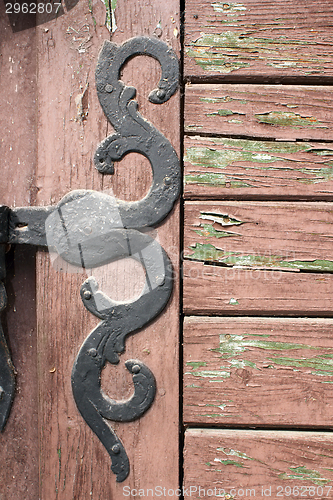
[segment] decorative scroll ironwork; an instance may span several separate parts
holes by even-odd
[[[112,233],[112,241],[118,246],[113,258],[131,256],[141,261],[146,271],[146,283],[140,298],[134,302],[123,305],[118,305],[99,292],[95,279],[88,279],[81,287],[81,297],[86,308],[103,321],[90,334],[81,348],[73,368],[72,377],[73,394],[79,410],[85,420],[102,442],[110,455],[112,462],[112,470],[117,476],[117,482],[123,481],[129,474],[128,458],[120,440],[103,419],[126,422],[140,417],[152,404],[155,393],[155,379],[148,367],[136,360],[126,361],[126,368],[132,372],[135,389],[134,395],[127,401],[120,403],[111,400],[101,393],[100,373],[106,362],[118,363],[120,354],[125,350],[125,336],[143,327],[163,310],[169,298],[172,288],[171,263],[161,246],[147,235],[135,230],[159,224],[171,210],[180,190],[180,169],[178,157],[168,140],[151,124],[139,114],[137,102],[133,100],[136,93],[135,88],[126,86],[119,78],[121,68],[129,58],[142,54],[152,56],[158,60],[162,69],[162,76],[157,89],[153,90],[149,96],[150,101],[157,104],[165,103],[175,92],[178,84],[178,62],[175,54],[163,41],[142,37],[130,39],[121,46],[106,41],[101,51],[96,71],[96,83],[99,100],[105,114],[117,133],[108,137],[98,146],[95,156],[95,165],[100,172],[110,174],[114,172],[114,163],[130,152],[140,153],[150,161],[153,173],[153,184],[147,196],[140,201],[128,202],[117,200],[117,209],[124,229],[115,229]],[[103,306],[103,314],[97,304],[98,300]]]

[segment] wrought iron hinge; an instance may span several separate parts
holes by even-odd
[[[84,306],[101,321],[83,343],[75,361],[72,373],[72,390],[78,409],[87,423],[103,443],[112,460],[111,468],[121,482],[129,475],[129,462],[123,444],[104,419],[125,422],[139,418],[152,404],[156,390],[155,378],[150,369],[139,360],[127,360],[125,365],[132,375],[134,386],[134,395],[126,401],[113,401],[101,391],[101,371],[107,362],[117,364],[121,353],[125,351],[125,336],[141,329],[165,308],[172,290],[172,266],[166,252],[147,230],[159,224],[171,210],[180,192],[180,169],[178,157],[168,140],[150,123],[140,115],[135,97],[135,88],[126,86],[119,78],[121,68],[130,57],[143,54],[156,58],[161,65],[162,76],[157,89],[150,92],[149,101],[161,105],[175,93],[178,83],[178,60],[173,51],[163,41],[138,36],[119,46],[106,40],[101,51],[96,71],[96,84],[99,101],[115,132],[98,146],[94,159],[96,168],[103,174],[114,174],[114,163],[130,152],[137,152],[149,159],[153,174],[153,183],[148,195],[140,201],[124,202],[104,193],[87,190],[71,191],[54,207],[29,207],[12,209],[0,205],[0,312],[6,306],[6,292],[2,282],[5,277],[5,245],[22,243],[49,247],[71,265],[92,268],[129,256],[141,262],[146,272],[146,282],[140,297],[135,301],[127,303],[116,302],[99,290],[97,281],[92,276],[83,283],[80,292]],[[0,431],[5,426],[14,396],[15,388],[14,370],[3,332],[0,325]]]

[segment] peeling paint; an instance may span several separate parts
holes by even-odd
[[[196,233],[201,236],[203,236],[207,238],[211,237],[220,238],[225,237],[240,236],[236,233],[225,231],[218,230],[213,227],[213,225],[209,224],[202,224],[199,226],[203,228],[199,230],[192,230]]]
[[[230,372],[218,370],[204,370],[198,371],[200,370],[196,370],[191,372],[187,372],[184,374],[190,374],[196,377],[211,378],[229,378],[230,376]]]
[[[226,109],[219,109],[218,111],[210,113],[209,113],[205,116],[216,116],[214,115],[222,116],[239,115],[245,115],[245,113],[237,112],[233,112],[232,110]]]
[[[243,168],[236,174],[228,173],[228,174],[212,172],[199,172],[185,175],[185,184],[200,184],[221,187],[235,188],[250,187],[258,187],[258,176],[261,172],[267,172],[266,179],[269,172],[279,172],[283,175],[297,173],[292,178],[297,182],[305,184],[316,184],[333,180],[333,163],[331,159],[333,151],[328,149],[315,147],[309,143],[301,143],[241,140],[237,139],[207,139],[213,147],[191,147],[187,149],[183,160],[203,169],[214,169],[223,170],[229,168]],[[224,149],[216,149],[213,145],[221,145]],[[305,168],[299,165],[300,163],[309,165]],[[304,159],[299,158],[304,154]]]
[[[230,359],[254,348],[266,350],[277,351],[311,349],[317,349],[306,344],[302,344],[283,342],[279,342],[268,340],[270,335],[267,335],[264,341],[263,337],[255,334],[246,336],[230,334],[226,339],[226,335],[220,335],[220,347],[212,350],[213,352],[217,352],[221,354],[221,359],[226,360]]]
[[[256,187],[246,182],[235,180],[228,177],[223,174],[217,173],[198,173],[194,174],[188,174],[184,176],[185,184],[197,184],[221,187],[237,188]]]
[[[188,247],[193,253],[184,256],[185,259],[194,260],[204,262],[213,262],[222,264],[229,267],[259,269],[290,270],[301,271],[301,270],[333,273],[333,261],[325,260],[304,261],[296,260],[290,261],[285,259],[285,257],[272,254],[268,255],[245,255],[240,252],[226,251],[209,243],[196,243]]]
[[[231,217],[228,215],[217,213],[204,212],[200,212],[200,219],[209,220],[210,220],[221,225],[222,226],[242,225],[244,222]]]
[[[322,477],[320,473],[314,470],[308,469],[303,466],[299,466],[297,467],[290,467],[289,469],[293,473],[283,473],[279,474],[278,478],[283,480],[290,479],[295,480],[295,479],[299,480],[303,480],[310,481],[318,486],[326,484],[331,482],[331,480]]]
[[[196,362],[191,361],[186,363],[187,365],[193,367],[191,368],[196,369],[200,367],[207,366],[207,362],[200,362],[202,361]]]
[[[256,119],[259,123],[264,123],[270,125],[277,126],[290,127],[296,129],[304,127],[321,128],[327,128],[329,127],[314,117],[304,117],[299,114],[292,112],[272,111],[267,113],[254,115]]]
[[[223,465],[232,465],[234,466],[243,468],[244,466],[245,465],[241,462],[236,461],[228,459],[224,460],[223,459],[215,458],[214,461],[215,462],[221,463]]]
[[[255,460],[244,453],[237,450],[226,448],[220,447],[216,449],[218,450],[216,451],[222,451],[225,455],[230,456],[235,456],[239,458],[241,458],[245,460]]]
[[[220,12],[232,17],[240,15],[244,15],[244,11],[248,10],[247,9],[245,5],[241,3],[231,2],[216,2],[211,4],[215,12]]]
[[[243,99],[232,98],[229,96],[222,96],[220,97],[216,97],[212,98],[202,97],[199,98],[200,101],[213,104],[214,103],[219,103],[235,101],[236,102],[239,104],[247,104],[247,101]]]
[[[105,5],[106,9],[106,14],[105,25],[110,32],[114,33],[117,29],[115,14],[115,10],[117,5],[117,0],[101,0],[104,5]]]
[[[285,68],[302,69],[306,75],[316,70],[322,70],[322,65],[326,60],[325,56],[315,58],[311,55],[304,55],[301,59],[298,54],[299,48],[318,45],[318,42],[310,40],[298,40],[285,37],[263,38],[258,38],[250,36],[245,32],[226,31],[216,34],[204,33],[196,40],[191,43],[191,47],[187,48],[187,55],[195,60],[195,63],[201,67],[204,71],[223,73],[230,73],[237,70],[248,67],[258,60],[262,63],[268,66],[285,69]]]

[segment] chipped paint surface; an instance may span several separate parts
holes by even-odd
[[[113,33],[117,30],[115,11],[117,4],[117,0],[101,0],[104,5],[105,5],[106,11],[105,25],[110,32]]]
[[[185,184],[198,184],[236,189],[247,187],[258,188],[262,183],[273,182],[278,176],[300,184],[315,184],[333,181],[333,163],[332,159],[333,151],[324,146],[313,145],[305,142],[280,142],[232,139],[205,139],[207,147],[199,146],[188,147],[184,156],[184,161],[195,167],[200,168],[200,172],[185,174]],[[225,172],[215,172],[221,169]]]
[[[240,252],[227,251],[216,247],[210,243],[198,243],[198,242],[188,248],[193,252],[184,256],[185,259],[194,260],[204,262],[213,262],[222,264],[229,267],[245,268],[260,269],[264,268],[271,269],[280,269],[300,271],[300,270],[326,272],[333,272],[333,261],[327,260],[299,261],[301,260],[286,260],[284,256],[280,256],[272,254],[268,255],[246,255]]]
[[[309,45],[318,45],[313,41],[279,38],[258,38],[250,36],[246,32],[242,33],[238,33],[233,31],[225,31],[218,34],[203,33],[198,39],[192,42],[191,46],[186,51],[187,55],[195,60],[196,64],[200,66],[205,72],[215,72],[228,74],[234,71],[248,67],[258,60],[276,68],[291,68],[308,69],[308,60],[299,59],[297,52],[298,47],[305,47]],[[316,66],[312,60],[312,66]],[[321,65],[317,67],[321,69]]]
[[[290,467],[289,469],[292,473],[283,473],[279,474],[278,478],[285,480],[287,479],[292,480],[303,480],[310,481],[315,484],[321,486],[319,485],[324,485],[329,483],[332,481],[329,479],[323,478],[320,473],[314,470],[308,469],[302,465],[297,467]]]
[[[291,2],[286,5],[286,15],[280,19],[275,16],[275,11],[267,5],[261,6],[260,1],[248,8],[247,4],[235,2],[214,2],[204,5],[198,22],[191,22],[190,8],[188,17],[185,43],[187,49],[186,74],[215,73],[225,74],[249,68],[257,74],[324,75],[332,75],[332,51],[321,44],[321,40],[325,40],[329,48],[331,37],[329,23],[323,24],[324,15],[329,16],[329,11],[327,5],[323,12],[311,12],[311,16],[306,16],[306,11],[303,6],[303,16]]]
[[[287,471],[281,471],[281,465],[277,468],[277,464],[271,465],[268,462],[252,457],[241,451],[222,447],[219,447],[215,450],[222,453],[227,456],[234,456],[243,460],[241,461],[216,457],[205,464],[211,466],[216,466],[221,464],[226,466],[231,465],[241,468],[250,468],[246,461],[252,461],[262,465],[270,470],[270,474],[274,473],[274,476],[281,480],[289,480],[294,481],[296,480],[307,481],[318,486],[323,486],[331,482],[331,480],[322,476],[321,473],[315,470],[307,468],[303,465],[289,467]],[[300,496],[300,487],[298,487],[295,496]],[[290,496],[289,490],[286,490],[286,496]],[[215,469],[216,472],[224,472],[223,470]],[[272,493],[272,489],[267,491]],[[314,491],[312,496],[316,496]],[[251,492],[255,492],[254,488]]]
[[[209,220],[222,226],[228,226],[239,225],[243,224],[243,221],[238,220],[229,216],[229,215],[217,213],[205,212],[201,211],[200,214],[199,218],[205,220]]]
[[[275,126],[279,126],[296,128],[307,127],[328,128],[326,125],[314,117],[304,117],[300,115],[293,112],[284,112],[275,111],[262,114],[256,114],[255,117],[260,123],[264,123]]]

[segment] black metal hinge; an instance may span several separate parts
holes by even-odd
[[[56,252],[68,263],[85,268],[94,268],[121,258],[131,257],[141,262],[147,274],[143,291],[136,301],[125,303],[116,302],[99,290],[97,281],[92,276],[83,283],[80,292],[84,306],[102,321],[88,336],[79,351],[72,372],[72,391],[79,411],[86,422],[100,439],[111,457],[111,468],[121,482],[129,475],[129,461],[122,442],[105,420],[127,422],[139,418],[152,404],[156,390],[155,378],[149,368],[139,360],[129,360],[124,364],[132,375],[135,393],[126,401],[113,401],[101,391],[101,371],[107,362],[117,365],[120,354],[124,352],[126,336],[142,328],[160,313],[168,302],[172,289],[172,265],[166,253],[157,240],[149,234],[148,228],[155,227],[169,214],[180,192],[180,167],[177,155],[170,143],[155,127],[140,115],[135,97],[135,88],[127,86],[119,79],[120,71],[127,60],[136,55],[146,55],[156,58],[161,66],[162,74],[158,87],[150,93],[149,100],[156,104],[163,104],[176,92],[178,84],[178,60],[173,51],[162,41],[145,37],[136,37],[119,46],[106,40],[100,53],[96,73],[96,85],[98,97],[105,114],[116,132],[108,137],[97,147],[94,160],[96,168],[103,174],[114,174],[114,163],[130,152],[140,153],[150,161],[153,174],[153,183],[147,196],[140,201],[128,202],[118,200],[105,193],[88,190],[71,191],[54,207],[29,207],[12,209],[0,205],[0,312],[6,306],[6,292],[2,282],[5,277],[5,248],[7,244],[29,244],[47,247]],[[15,388],[14,370],[3,332],[0,324],[0,431],[5,426],[14,396]]]

